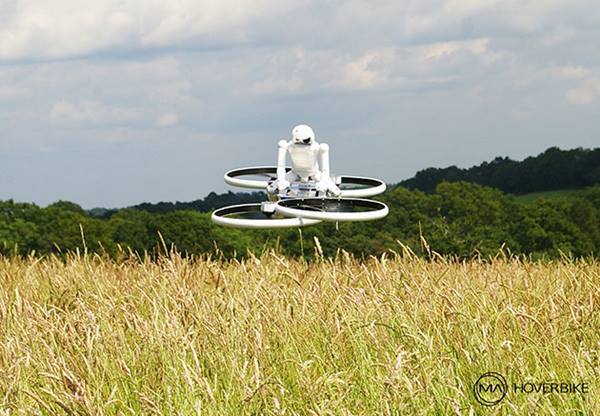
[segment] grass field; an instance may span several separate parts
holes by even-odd
[[[308,262],[283,258],[273,253],[243,261],[187,260],[172,253],[159,259],[114,261],[90,256],[73,256],[67,259],[0,259],[0,415],[138,415],[239,415],[395,415],[600,414],[600,316],[600,264],[592,261],[533,262],[501,257],[490,261],[451,262],[441,259],[427,261],[405,254],[360,262],[342,254],[336,259]],[[589,382],[588,394],[508,393],[499,404],[486,408],[474,400],[473,383],[485,371],[498,371],[509,382]]]

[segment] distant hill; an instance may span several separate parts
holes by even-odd
[[[214,192],[209,193],[205,198],[196,200],[189,202],[173,202],[143,203],[129,207],[129,208],[154,213],[164,213],[183,210],[190,210],[202,212],[208,212],[218,208],[229,205],[260,202],[266,199],[265,193],[261,192],[237,192],[235,193],[230,191],[223,194],[218,194]],[[87,212],[94,217],[107,219],[116,213],[118,209],[94,208]]]
[[[566,189],[578,189],[600,183],[600,148],[590,149],[578,148],[570,150],[562,150],[556,147],[551,147],[539,155],[527,158],[522,161],[516,161],[506,157],[497,157],[490,162],[484,162],[479,165],[464,169],[453,166],[442,168],[428,168],[420,171],[412,178],[402,181],[397,185],[413,190],[417,189],[429,193],[433,192],[438,184],[445,181],[450,182],[466,181],[500,189],[505,192],[518,195],[536,192],[541,192]]]

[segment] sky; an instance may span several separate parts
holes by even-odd
[[[237,190],[222,183],[224,171],[238,167],[275,164],[278,140],[290,137],[292,126],[303,123],[313,126],[318,141],[330,144],[333,173],[377,177],[393,184],[427,167],[472,166],[501,155],[520,160],[550,148],[600,147],[600,8],[597,1],[512,0],[322,1],[116,0],[0,0],[0,198],[47,205],[58,200],[71,200],[86,208],[127,206],[143,202],[196,200],[213,191]]]

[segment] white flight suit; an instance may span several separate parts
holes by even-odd
[[[278,144],[277,185],[280,191],[289,186],[289,182],[299,181],[304,182],[315,181],[317,190],[324,192],[329,192],[335,196],[339,196],[341,193],[339,189],[335,184],[330,175],[329,152],[329,146],[324,143],[320,144],[314,141],[310,144],[298,144],[291,141],[281,140]],[[292,170],[286,174],[286,156],[289,153],[292,164]]]

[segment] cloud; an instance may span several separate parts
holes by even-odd
[[[408,87],[412,88],[424,84],[442,84],[471,75],[480,67],[484,67],[494,62],[502,57],[502,53],[492,50],[489,45],[491,39],[485,38],[470,39],[472,40],[428,43],[415,46],[401,46],[373,48],[362,51],[350,52],[342,50],[294,48],[269,54],[263,77],[251,84],[250,92],[261,94],[289,94],[344,91],[361,91]]]
[[[178,115],[174,113],[164,113],[158,117],[156,121],[156,125],[160,127],[165,127],[172,126],[178,123],[179,119]]]
[[[441,42],[422,46],[419,48],[425,59],[437,59],[454,54],[458,52],[466,51],[474,55],[483,55],[488,51],[489,38],[481,38],[479,39],[464,41]]]
[[[12,86],[10,85],[0,85],[0,100],[11,100],[16,98],[20,98],[29,95],[30,91],[28,88]]]
[[[90,101],[83,101],[75,103],[65,100],[61,100],[54,103],[51,108],[49,114],[52,121],[59,123],[77,125],[122,124],[131,122],[140,119],[140,112],[136,109],[120,107],[110,107],[98,102]]]
[[[361,56],[345,64],[342,68],[342,73],[340,79],[340,84],[348,89],[368,89],[380,85],[388,80],[390,75],[391,70],[397,55],[393,49],[380,49],[378,50],[372,50],[365,53]]]
[[[72,0],[6,0],[0,3],[0,61],[41,61],[98,55],[119,56],[128,55],[136,51],[163,50],[173,47],[211,50],[243,45],[250,46],[263,44],[334,48],[343,44],[358,48],[375,43],[418,43],[426,43],[501,35],[516,36],[543,32],[543,42],[551,46],[573,39],[578,25],[594,25],[594,1],[580,0],[566,3],[558,0],[538,0],[526,2],[515,0],[491,0],[382,1],[374,2],[363,0],[322,2],[316,1],[239,0],[234,3],[215,0],[181,0],[174,2],[154,0],[98,0],[91,2]],[[583,22],[578,12],[587,8],[588,12]]]
[[[589,78],[582,82],[582,84],[578,87],[570,89],[566,92],[566,98],[569,103],[573,105],[585,105],[589,104],[599,98],[600,98],[600,78]]]
[[[177,2],[126,0],[100,0],[89,2],[74,0],[58,0],[50,2],[42,0],[17,0],[4,7],[0,31],[0,61],[61,59],[111,51],[115,52],[157,48],[176,45],[181,46],[192,44],[202,47],[250,42],[263,18],[276,18],[278,14],[290,8],[285,3],[272,0],[240,0],[233,8],[230,3],[216,0],[207,0],[200,2],[192,0],[182,0]]]
[[[571,27],[562,25],[558,25],[557,27],[546,34],[542,38],[542,43],[546,46],[556,46],[562,44],[571,40],[575,37],[577,33],[575,29]]]
[[[590,74],[590,70],[582,66],[564,65],[566,66],[561,66],[550,68],[548,71],[549,74],[555,77],[565,79],[581,79]]]

